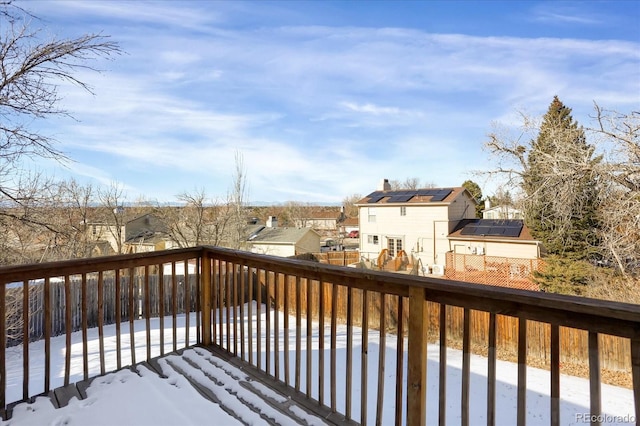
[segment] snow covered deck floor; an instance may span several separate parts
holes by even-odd
[[[302,393],[298,392],[260,371],[246,362],[234,357],[215,347],[196,346],[192,348],[170,354],[137,364],[135,368],[129,367],[123,370],[130,370],[142,377],[148,376],[148,370],[170,385],[179,387],[178,377],[185,378],[201,396],[212,403],[212,417],[220,424],[265,424],[278,425],[293,424],[306,425],[356,424],[309,399]],[[72,399],[85,400],[91,395],[91,387],[110,383],[115,379],[112,373],[56,389],[49,394],[52,404],[57,408],[66,407]],[[130,409],[133,407],[113,406],[113,410]],[[135,397],[129,403],[136,404]]]

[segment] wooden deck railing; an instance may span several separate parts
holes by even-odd
[[[115,370],[165,353],[165,322],[171,320],[171,342],[166,342],[171,350],[181,349],[200,340],[200,327],[196,327],[196,336],[189,336],[189,318],[193,312],[199,324],[200,296],[199,263],[203,249],[197,248],[136,255],[125,255],[42,264],[24,265],[0,268],[0,306],[2,310],[0,317],[0,413],[6,418],[6,410],[17,398],[7,399],[7,374],[22,374],[22,401],[37,395],[50,393],[52,387],[52,377],[63,377],[63,382],[53,386],[67,386],[72,378],[71,357],[82,357],[82,375],[76,380],[85,380],[92,376],[107,372],[107,365]],[[104,328],[108,323],[114,323],[116,343],[115,363],[106,364],[105,356]],[[137,341],[133,323],[138,320],[144,320],[146,357],[142,359],[136,353]],[[98,328],[98,365],[89,365],[88,330]],[[30,382],[31,370],[35,368],[29,358],[44,357],[44,365],[36,367],[44,369],[43,382],[35,389]],[[19,351],[22,358],[21,371],[7,371],[7,344],[12,344],[11,351]],[[57,360],[50,343],[58,330],[65,335],[64,360]],[[150,321],[152,317],[160,318],[159,337],[159,353],[152,353]],[[35,329],[42,330],[43,355],[28,349]],[[185,316],[184,338],[179,341],[176,317],[180,314]],[[78,329],[82,334],[81,350],[72,348],[72,333]],[[62,283],[62,294],[52,301],[52,288]],[[62,371],[51,371],[55,360],[61,367]],[[89,300],[94,300],[95,306],[89,306]],[[128,335],[128,341],[123,341],[122,335]],[[33,300],[40,300],[42,304],[34,304]],[[185,272],[177,274],[176,268]],[[196,272],[189,274],[190,269]]]
[[[22,339],[23,365],[23,399],[50,390],[52,329],[51,280],[60,276],[65,284],[65,300],[73,300],[71,281],[79,277],[80,313],[83,318],[83,377],[90,375],[87,357],[88,295],[97,290],[100,369],[96,374],[105,373],[103,333],[105,304],[114,303],[116,314],[118,367],[137,362],[133,340],[127,345],[120,341],[120,333],[133,339],[133,322],[141,317],[145,322],[147,359],[164,353],[166,342],[161,343],[160,353],[152,353],[150,319],[160,317],[160,339],[164,339],[164,322],[171,319],[172,341],[167,345],[174,350],[196,343],[216,345],[251,364],[298,394],[356,422],[381,424],[388,408],[397,424],[422,425],[426,422],[427,397],[439,405],[439,424],[446,424],[447,392],[447,320],[452,308],[462,309],[462,384],[458,401],[463,426],[470,424],[470,369],[472,314],[488,314],[487,331],[488,366],[486,407],[487,425],[495,425],[496,403],[497,318],[512,317],[517,320],[518,377],[516,418],[519,425],[525,424],[527,379],[527,328],[536,321],[550,325],[550,424],[559,426],[562,391],[560,383],[560,330],[566,327],[588,331],[590,413],[597,418],[601,411],[599,334],[618,336],[630,342],[630,362],[635,408],[629,407],[630,414],[640,415],[640,308],[635,305],[532,292],[313,263],[211,247],[47,264],[0,268],[0,306],[29,306],[30,291],[22,291],[17,302],[8,302],[16,288],[30,288],[33,280],[43,280],[37,291],[43,291],[45,380],[41,389],[29,387],[29,309],[19,313],[22,320],[17,335]],[[427,341],[429,328],[433,326],[433,311],[437,311],[440,348],[438,395],[427,395]],[[16,316],[1,315],[0,324],[0,364],[0,410],[13,401],[6,401],[6,354],[9,331]],[[197,335],[177,344],[176,315],[196,313]],[[73,307],[65,305],[66,342],[64,382],[69,383]],[[117,284],[113,293],[105,292],[105,282],[112,277]],[[376,359],[370,356],[370,346],[375,343],[382,349]],[[384,371],[390,364],[396,371]],[[175,270],[184,267],[184,276]],[[95,275],[95,285],[88,284]],[[190,327],[187,314],[186,333]],[[128,331],[120,326],[129,323]]]

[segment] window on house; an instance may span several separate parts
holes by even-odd
[[[368,243],[371,244],[377,245],[378,243],[378,236],[376,235],[368,235]]]
[[[96,236],[95,235],[97,234],[97,227],[98,226],[94,225],[92,227],[92,235]]]
[[[406,206],[401,206],[400,209],[400,215],[402,216],[406,216]]]
[[[374,207],[369,207],[368,210],[368,222],[373,223],[371,222],[376,222],[376,212]]]

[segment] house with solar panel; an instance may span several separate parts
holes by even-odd
[[[434,268],[436,272],[445,270],[446,253],[450,250],[448,236],[462,219],[474,219],[476,202],[468,190],[462,187],[448,188],[431,188],[411,190],[391,190],[388,179],[383,179],[376,190],[357,203],[359,210],[360,251],[363,256],[370,259],[377,265],[388,264],[391,259],[395,259],[397,264],[402,262],[419,263],[424,267]],[[416,262],[409,258],[402,260],[397,258],[413,256]],[[399,269],[406,270],[406,265]]]
[[[388,179],[383,179],[377,189],[356,203],[359,209],[360,251],[362,257],[368,261],[370,266],[380,269],[422,275],[428,274],[443,275],[453,279],[486,283],[490,277],[493,281],[506,282],[508,286],[535,289],[525,284],[520,285],[514,282],[521,280],[530,283],[530,273],[537,268],[541,250],[540,243],[532,238],[522,220],[508,219],[492,220],[475,218],[477,202],[465,187],[431,188],[408,190],[391,190]]]

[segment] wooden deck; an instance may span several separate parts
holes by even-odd
[[[195,347],[171,353],[126,368],[136,371],[143,366],[163,379],[168,379],[167,375],[176,373],[186,378],[202,397],[221,408],[232,417],[244,424],[255,424],[256,419],[270,425],[294,424],[301,425],[312,425],[357,424],[307,398],[304,393],[298,392],[264,373],[242,360],[233,356],[214,346],[195,346]],[[87,398],[87,390],[93,381],[98,380],[103,376],[93,378],[53,390],[48,395],[53,405],[57,408],[65,407],[73,397],[82,400]],[[238,403],[248,410],[243,413],[237,413]],[[216,370],[217,374],[212,374],[211,370]]]

